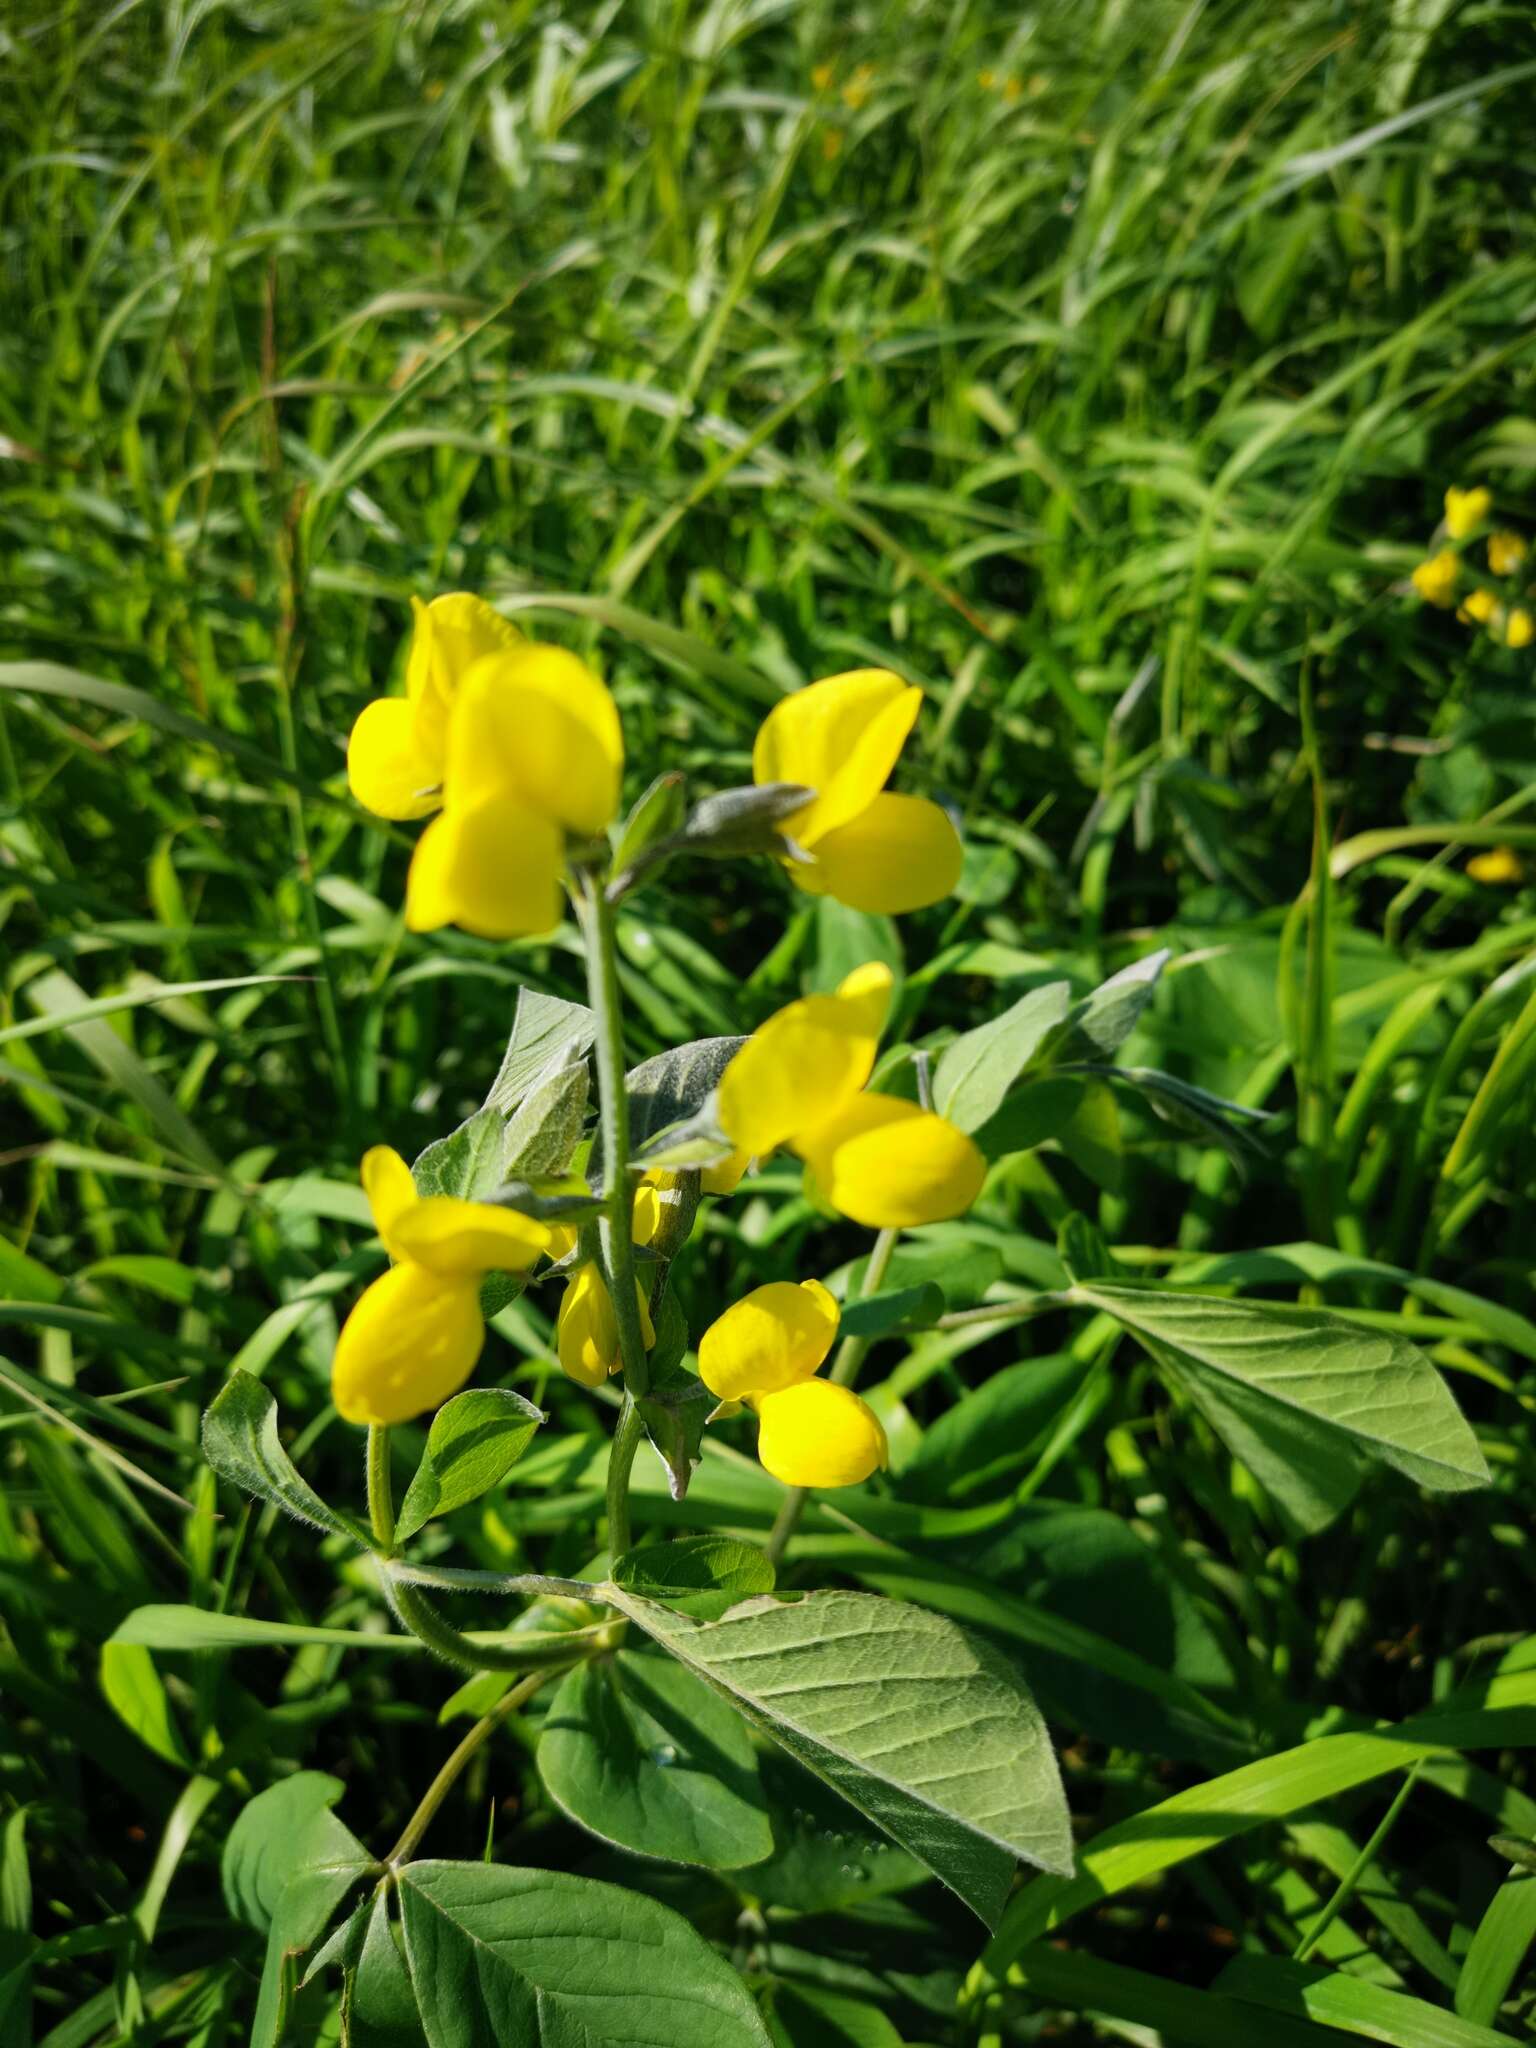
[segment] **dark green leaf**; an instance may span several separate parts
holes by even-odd
[[[631,809],[620,830],[610,870],[611,878],[621,881],[643,856],[659,849],[681,829],[686,811],[685,777],[675,769],[657,776]]]
[[[691,1121],[705,1109],[730,1061],[745,1041],[742,1036],[698,1040],[655,1056],[628,1072],[625,1085],[630,1106],[632,1142],[637,1149],[668,1127]]]
[[[869,1340],[897,1332],[931,1327],[946,1310],[946,1298],[938,1283],[929,1281],[915,1286],[897,1288],[849,1302],[842,1310],[839,1326],[840,1334]]]
[[[366,1548],[367,1536],[351,1518],[328,1506],[297,1472],[278,1438],[276,1401],[270,1391],[253,1376],[236,1367],[204,1415],[201,1432],[204,1453],[214,1470],[237,1487],[324,1531],[346,1534]]]

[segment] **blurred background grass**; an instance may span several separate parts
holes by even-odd
[[[854,665],[890,665],[929,692],[910,776],[962,812],[970,851],[958,900],[895,928],[798,901],[762,866],[676,869],[636,900],[621,929],[633,1053],[738,1028],[874,950],[909,965],[902,1012],[917,1035],[969,1023],[1059,962],[1088,980],[1159,942],[1178,953],[1143,1058],[1275,1115],[1249,1169],[1128,1107],[993,1189],[976,1276],[1048,1280],[1060,1216],[1085,1206],[1131,1263],[1310,1239],[1400,1272],[1249,1276],[1421,1328],[1514,1492],[1532,1478],[1523,1338],[1403,1293],[1406,1272],[1531,1308],[1528,964],[1536,931],[1532,659],[1404,595],[1449,483],[1490,482],[1505,525],[1536,527],[1532,104],[1536,18],[1527,6],[1091,0],[843,8],[786,0],[559,8],[494,0],[86,7],[13,0],[0,27],[4,321],[0,334],[0,887],[5,1466],[0,1545],[10,1729],[2,1762],[50,1938],[116,1925],[92,1958],[40,1976],[39,2030],[57,2047],[125,2037],[125,1971],[173,2037],[241,2004],[227,1928],[181,1870],[163,1963],[124,1936],[176,1797],[168,1742],[153,1768],[98,1685],[95,1650],[123,1611],[152,1597],[343,1622],[372,1610],[366,1587],[296,1532],[216,1513],[195,1419],[232,1356],[269,1367],[321,1488],[352,1489],[356,1449],[324,1404],[335,1298],[372,1267],[354,1161],[376,1139],[411,1153],[477,1105],[495,1068],[517,983],[580,994],[573,933],[515,948],[401,930],[406,834],[357,813],[340,772],[352,717],[399,672],[410,595],[468,587],[597,661],[620,696],[635,785],[677,766],[699,792],[741,779],[761,711],[786,687]],[[1345,1543],[1305,1550],[1187,1416],[1172,1431],[1131,1367],[1072,1407],[1044,1465],[1022,1421],[997,1467],[938,1489],[949,1500],[1035,1495],[1123,1515],[1166,1495],[1217,1655],[1199,1674],[1276,1740],[1295,1704],[1420,1704],[1468,1640],[1528,1625],[1533,1570],[1505,1497],[1433,1511],[1368,1490]],[[344,1669],[323,1651],[182,1673],[172,1693],[203,1754],[238,1731],[370,1783],[380,1826],[411,1806],[442,1683],[417,1665]],[[752,1276],[855,1256],[778,1177],[709,1227],[688,1279],[705,1314]],[[504,1505],[455,1532],[493,1561],[533,1549],[575,1569],[593,1527],[579,1444],[533,1510]],[[945,1406],[1018,1352],[973,1340],[897,1371],[884,1393],[912,1456]],[[1080,1804],[1137,1802],[1156,1763],[1101,1701],[1082,1750]],[[1248,1870],[1192,1910],[1243,1930],[1300,1906]],[[537,1296],[511,1314],[498,1369],[546,1390],[548,1319]],[[288,976],[80,1018],[83,1004],[179,982]],[[1086,1564],[1061,1603],[1135,1634]],[[1465,875],[1467,846],[1517,848],[1504,886]],[[1317,821],[1353,849],[1331,888],[1313,858]],[[987,1567],[1052,1597],[1043,1551]],[[465,1805],[443,1843],[476,1854],[486,1810]],[[592,1404],[552,1387],[563,1420],[591,1439]],[[219,1813],[176,1856],[216,1856]],[[749,1525],[772,1499],[697,1511]]]

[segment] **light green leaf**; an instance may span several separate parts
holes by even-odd
[[[865,1900],[912,1889],[931,1880],[926,1866],[883,1834],[825,1783],[801,1767],[785,1751],[768,1746],[760,1757],[760,1774],[769,1805],[775,1845],[771,1859],[755,1866],[741,1885],[759,1903],[806,1915],[832,1912]]]
[[[475,1499],[499,1482],[526,1450],[544,1417],[543,1412],[512,1389],[474,1388],[453,1397],[433,1416],[424,1453],[402,1503],[395,1534],[404,1543],[434,1516],[445,1515]]]
[[[596,1040],[596,1019],[590,1008],[522,987],[518,993],[512,1029],[502,1063],[483,1106],[510,1115],[545,1074],[582,1059]]]
[[[1498,1889],[1480,1920],[1465,1955],[1455,1990],[1455,2010],[1465,2019],[1487,2026],[1495,2025],[1502,2004],[1522,1969],[1536,1934],[1536,1880],[1528,1867],[1509,1877]]]
[[[414,1636],[264,1621],[232,1614],[219,1614],[187,1605],[159,1604],[138,1607],[123,1619],[109,1642],[172,1651],[192,1651],[219,1648],[325,1646],[367,1650],[398,1650],[419,1648]]]
[[[237,1367],[203,1416],[202,1440],[205,1457],[217,1473],[247,1493],[271,1502],[296,1518],[328,1532],[346,1534],[365,1548],[369,1543],[364,1531],[350,1518],[326,1504],[296,1470],[278,1438],[276,1399],[263,1383]]]
[[[506,1124],[503,1148],[503,1176],[536,1180],[566,1174],[581,1138],[589,1091],[589,1070],[584,1058],[562,1068],[553,1069],[534,1084]]]
[[[850,1302],[842,1310],[839,1327],[841,1336],[858,1336],[867,1340],[895,1333],[931,1327],[945,1311],[947,1304],[945,1294],[938,1284],[930,1281],[915,1286],[895,1288]]]
[[[1139,1286],[1090,1283],[1075,1288],[1075,1298],[1112,1316],[1182,1383],[1247,1416],[1256,1396],[1293,1419],[1298,1416],[1434,1491],[1455,1492],[1489,1483],[1489,1473],[1475,1439],[1439,1374],[1420,1351],[1397,1333],[1364,1329],[1334,1313],[1279,1304],[1243,1302]]]
[[[506,1154],[507,1119],[500,1110],[484,1106],[447,1136],[428,1145],[412,1164],[411,1170],[419,1197],[446,1196],[470,1200],[483,1199],[495,1193],[508,1176]]]
[[[549,1708],[539,1741],[538,1762],[545,1786],[558,1805],[593,1834],[639,1855],[728,1870],[763,1861],[774,1848],[753,1749],[741,1716],[705,1683],[659,1648],[645,1645],[581,1664],[565,1677]]]
[[[641,1596],[675,1606],[696,1618],[713,1619],[744,1599],[772,1592],[775,1582],[775,1569],[764,1552],[738,1539],[721,1535],[702,1535],[668,1543],[651,1544],[624,1553],[613,1563],[613,1582]]]
[[[148,1648],[113,1637],[101,1646],[100,1673],[103,1692],[120,1719],[153,1751],[172,1764],[188,1771],[195,1767],[174,1724],[166,1691]]]
[[[1055,1872],[1071,1869],[1072,1849],[1066,1805],[1045,1725],[1023,1681],[1001,1653],[941,1615],[867,1594],[823,1591],[798,1602],[751,1601],[716,1622],[694,1623],[651,1601],[615,1587],[614,1602],[668,1650],[731,1699],[744,1714],[924,1862],[989,1924],[995,1924],[1019,1858]]]
[[[1166,948],[1130,964],[1072,1007],[1067,1016],[1061,1036],[1061,1050],[1066,1057],[1110,1055],[1129,1037],[1146,1008],[1170,956]]]
[[[641,2042],[666,2043],[668,2048],[768,2048],[768,2036],[739,1977],[682,1917],[640,1893],[562,1873],[481,1864],[423,1861],[406,1866],[398,1875],[406,1957],[428,2048],[477,2048],[492,2041],[533,2048],[630,2048]]]
[[[1370,1983],[1355,1975],[1313,1968],[1285,1957],[1254,1954],[1235,1957],[1216,1980],[1215,1991],[1253,2006],[1290,2014],[1395,2048],[1507,2048],[1507,2036],[1419,1999]]]
[[[1067,1016],[1071,985],[1063,981],[1030,990],[1001,1015],[955,1039],[941,1054],[933,1073],[933,1099],[936,1110],[964,1132],[976,1132],[999,1110],[1012,1086],[1052,1030]]]

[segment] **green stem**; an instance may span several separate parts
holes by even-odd
[[[537,1643],[527,1638],[520,1644],[514,1634],[502,1643],[487,1643],[468,1636],[445,1621],[432,1604],[412,1583],[390,1576],[387,1582],[390,1601],[402,1623],[428,1648],[458,1668],[473,1674],[487,1670],[526,1672],[532,1667],[565,1666],[580,1660],[563,1641]]]
[[[629,1181],[630,1144],[621,1005],[614,934],[614,912],[597,877],[590,870],[583,876],[581,905],[587,960],[589,999],[598,1024],[595,1047],[602,1135],[603,1207],[598,1225],[603,1275],[614,1309],[627,1394],[638,1399],[649,1390],[649,1370],[639,1312],[632,1235],[633,1191]]]
[[[496,1728],[535,1694],[556,1673],[552,1670],[534,1671],[512,1689],[467,1732],[438,1772],[385,1862],[394,1869],[410,1858],[458,1777]]]
[[[627,1391],[610,1452],[606,1496],[610,1557],[615,1560],[632,1546],[628,1493],[633,1463],[643,1431],[643,1418],[630,1395]]]
[[[772,1563],[778,1564],[798,1524],[809,1496],[809,1488],[791,1488],[786,1494],[769,1537],[767,1555]],[[877,1235],[868,1260],[857,1299],[863,1300],[875,1294],[885,1279],[900,1233],[893,1229],[884,1229]],[[853,1385],[871,1342],[868,1337],[848,1336],[843,1339],[828,1378],[844,1387]]]
[[[950,1331],[988,1324],[1003,1324],[1028,1319],[1038,1315],[1078,1305],[1076,1296],[1070,1289],[1056,1292],[1043,1292],[1015,1302],[982,1305],[973,1309],[950,1312],[938,1318],[932,1328],[943,1331]]]
[[[369,1425],[367,1444],[367,1499],[370,1525],[376,1545],[386,1556],[394,1549],[395,1528],[390,1467],[389,1428],[383,1425]]]
[[[1352,1897],[1361,1880],[1372,1864],[1393,1827],[1414,1787],[1425,1759],[1420,1757],[1408,1770],[1398,1791],[1381,1822],[1341,1880],[1333,1895],[1313,1922],[1293,1955],[1296,1962],[1305,1962],[1311,1957],[1324,1934]]]

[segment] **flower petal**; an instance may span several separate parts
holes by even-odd
[[[986,1161],[971,1139],[940,1116],[904,1099],[865,1093],[839,1116],[797,1140],[794,1148],[805,1159],[826,1199],[842,1214],[871,1228],[903,1228],[955,1218],[969,1208],[981,1191],[986,1172]]]
[[[562,1369],[571,1377],[587,1387],[596,1387],[623,1367],[617,1319],[609,1291],[597,1265],[589,1261],[577,1268],[567,1283],[557,1318],[557,1352]],[[648,1351],[656,1343],[644,1287],[637,1279],[636,1284],[644,1345]]]
[[[563,836],[554,822],[503,797],[466,807],[456,806],[433,821],[416,846],[407,881],[406,920],[409,929],[423,933],[451,923],[482,937],[501,939],[545,933],[559,924],[565,906],[560,883],[564,866]]]
[[[718,1099],[721,1125],[734,1147],[754,1157],[764,1157],[795,1134],[835,1117],[861,1091],[872,1069],[892,985],[890,970],[873,961],[852,972],[833,996],[815,995],[790,1004],[765,1022],[730,1062],[721,1080]]]
[[[476,661],[526,644],[520,631],[481,599],[467,593],[451,593],[433,599],[428,605],[412,598],[415,627],[406,669],[407,696],[417,711],[419,737],[435,758],[440,780],[446,748],[449,712],[460,684]]]
[[[1453,487],[1447,489],[1444,495],[1445,526],[1450,538],[1462,540],[1487,518],[1492,508],[1492,493],[1485,487],[1479,486],[1468,489]]]
[[[735,1192],[751,1163],[752,1155],[738,1146],[730,1154],[713,1165],[702,1169],[700,1183],[701,1193],[716,1196],[727,1196]]]
[[[397,1265],[373,1282],[356,1303],[338,1338],[332,1367],[333,1399],[340,1414],[349,1422],[386,1425],[403,1422],[439,1405],[460,1388],[471,1375],[483,1344],[484,1328],[475,1281],[447,1281],[410,1262]]]
[[[812,1379],[768,1395],[759,1406],[758,1456],[766,1471],[787,1485],[814,1488],[833,1488],[861,1483],[888,1463],[887,1437],[877,1415],[859,1395],[833,1381]]]
[[[401,1257],[412,1260],[444,1279],[477,1278],[488,1271],[520,1272],[528,1270],[549,1248],[548,1228],[515,1210],[449,1196],[434,1196],[418,1200],[394,1223],[394,1239]]]
[[[401,1155],[389,1146],[371,1147],[361,1161],[360,1176],[375,1226],[392,1260],[404,1257],[395,1234],[395,1226],[403,1214],[417,1203],[419,1198],[411,1171]]]
[[[447,777],[451,802],[474,802],[488,796],[507,796],[581,834],[594,837],[605,829],[618,809],[624,757],[621,726],[612,697],[600,679],[576,656],[555,646],[529,645],[477,664],[462,681],[450,720]]]
[[[926,907],[951,894],[959,879],[963,856],[961,841],[947,812],[927,799],[883,791],[855,819],[817,840],[812,864],[790,863],[790,878],[807,893],[830,896],[849,907],[872,913],[900,914]]]
[[[354,798],[374,815],[398,821],[420,818],[441,807],[441,760],[433,761],[420,744],[414,707],[402,698],[379,698],[365,706],[352,727],[347,750],[348,785]]]
[[[813,1280],[798,1284],[777,1281],[757,1288],[728,1308],[705,1332],[698,1345],[699,1374],[705,1385],[722,1400],[740,1400],[749,1395],[770,1394],[812,1377],[826,1357],[838,1330],[839,1306],[824,1286]]]
[[[825,834],[847,824],[874,800],[891,774],[920,708],[923,693],[888,671],[869,668],[818,681],[782,699],[766,716],[753,747],[753,773],[756,783],[799,783],[818,791],[815,800],[782,822],[782,831],[810,851]]]

